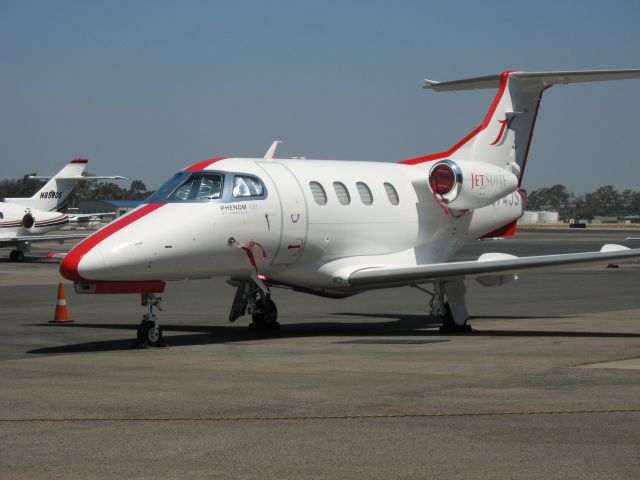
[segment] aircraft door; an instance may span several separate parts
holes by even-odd
[[[301,187],[297,179],[288,167],[275,161],[267,161],[258,163],[271,179],[276,187],[280,201],[281,213],[281,236],[278,250],[272,261],[273,266],[294,264],[300,257],[304,249],[307,232],[307,212],[306,201]]]

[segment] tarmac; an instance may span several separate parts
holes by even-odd
[[[234,479],[399,478],[622,479],[639,478],[640,460],[640,263],[610,268],[595,266],[522,274],[517,282],[490,289],[468,281],[468,303],[474,332],[467,335],[440,335],[437,320],[426,315],[428,296],[414,288],[374,291],[343,300],[331,300],[280,290],[274,292],[282,327],[276,332],[251,332],[244,317],[234,324],[226,322],[234,291],[221,279],[169,283],[159,315],[168,347],[142,350],[130,348],[143,311],[136,296],[76,295],[70,283],[65,284],[72,324],[51,325],[59,280],[56,263],[38,257],[56,245],[41,245],[27,264],[13,264],[0,258],[0,478],[217,478]],[[523,231],[515,239],[476,242],[460,253],[459,259],[474,258],[486,250],[525,255],[596,250],[604,243],[624,243],[628,231]]]

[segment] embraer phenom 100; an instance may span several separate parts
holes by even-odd
[[[432,284],[430,314],[442,317],[444,332],[468,331],[464,278],[476,277],[483,285],[499,285],[520,270],[638,258],[640,250],[607,244],[598,252],[522,257],[496,253],[483,254],[475,261],[447,262],[462,246],[479,238],[512,235],[526,204],[520,188],[535,122],[543,91],[555,84],[638,78],[640,70],[568,72],[507,72],[497,75],[441,83],[427,80],[424,86],[437,92],[497,87],[498,91],[482,124],[447,151],[393,163],[376,162],[273,159],[273,149],[263,158],[216,158],[191,165],[172,177],[139,207],[76,245],[65,257],[59,271],[83,293],[140,293],[148,309],[138,330],[138,341],[153,346],[162,341],[162,331],[153,310],[166,281],[224,276],[237,290],[229,318],[230,322],[249,312],[255,326],[277,326],[277,310],[270,290],[276,286],[339,299],[371,289]]]

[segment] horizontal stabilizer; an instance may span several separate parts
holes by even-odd
[[[128,178],[123,176],[87,176],[78,175],[74,176],[57,176],[53,177],[49,176],[29,176],[28,179],[48,180],[52,178],[56,178],[58,180],[88,181],[105,180],[128,180]]]
[[[578,71],[538,72],[526,72],[516,71],[508,73],[510,78],[534,81],[546,86],[557,84],[564,84],[586,82],[640,78],[640,69],[623,69],[621,70],[600,70]],[[439,82],[425,79],[424,88],[428,88],[436,91],[455,91],[494,88],[498,88],[500,84],[501,74],[443,82]]]

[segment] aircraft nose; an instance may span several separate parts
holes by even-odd
[[[108,239],[113,240],[116,234],[138,220],[164,205],[160,203],[145,204],[101,229],[81,242],[69,251],[61,263],[59,271],[64,278],[76,282],[100,280],[107,274],[107,267],[104,258],[102,244]],[[122,263],[133,262],[130,253],[125,249],[110,255],[110,269],[120,266]]]
[[[59,268],[60,274],[67,279],[75,282],[79,282],[93,279],[94,274],[104,267],[104,260],[102,254],[95,249],[86,251],[79,245],[69,251],[62,261]]]

